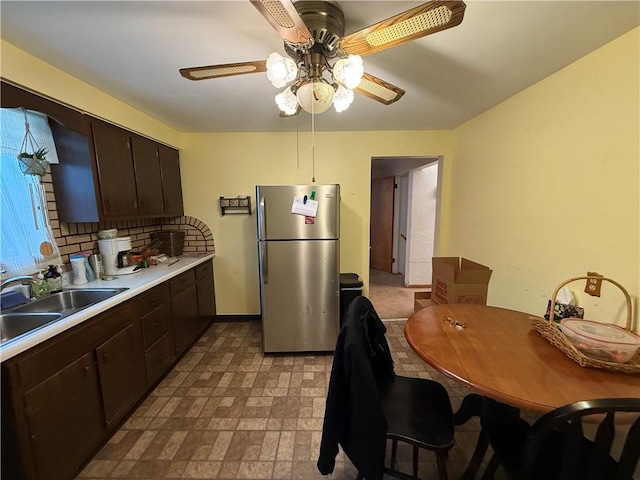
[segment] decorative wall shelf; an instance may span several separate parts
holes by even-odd
[[[221,196],[219,199],[220,209],[223,216],[226,214],[251,214],[251,196],[225,197]]]

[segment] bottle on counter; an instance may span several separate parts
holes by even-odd
[[[55,265],[49,265],[49,269],[44,275],[44,277],[47,281],[50,293],[57,293],[62,291],[62,276],[58,271]]]
[[[75,285],[84,284],[88,282],[86,274],[85,257],[81,255],[75,255],[70,257],[70,261],[72,268],[73,275],[73,279],[72,283]]]
[[[49,294],[49,285],[47,279],[45,279],[44,275],[41,271],[36,277],[35,294],[36,297],[42,297]]]

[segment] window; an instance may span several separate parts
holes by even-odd
[[[46,116],[39,113],[20,109],[2,109],[0,114],[2,127],[0,138],[0,266],[5,272],[3,278],[19,275],[32,275],[52,264],[57,265],[61,263],[59,252],[51,228],[47,208],[45,190],[38,175],[24,174],[17,156],[23,148],[31,154],[34,148],[45,147],[48,151],[46,156],[48,163],[58,163],[55,146]],[[33,140],[24,147],[27,129],[28,128]]]

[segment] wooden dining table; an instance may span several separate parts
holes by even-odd
[[[421,359],[444,374],[499,402],[538,413],[545,413],[555,408],[580,400],[619,397],[640,397],[640,375],[586,367],[582,367],[541,336],[530,324],[530,314],[491,306],[461,304],[447,304],[423,308],[412,315],[406,323],[404,333],[409,345]]]

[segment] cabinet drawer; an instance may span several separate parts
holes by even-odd
[[[196,267],[195,269],[196,279],[199,280],[205,277],[213,274],[213,263],[210,261]]]
[[[195,273],[194,268],[180,275],[174,279],[170,281],[170,288],[171,296],[175,296],[177,294],[181,292],[190,286],[195,284]]]
[[[139,303],[140,315],[143,316],[152,311],[161,304],[169,299],[170,295],[170,291],[168,282],[165,282],[140,295],[139,298]]]
[[[174,349],[173,340],[171,334],[167,333],[162,337],[145,352],[147,371],[147,379],[149,384],[155,382],[167,369],[174,359]]]
[[[168,302],[167,303],[156,305],[156,309],[142,317],[142,326],[143,330],[144,346],[147,347],[152,344],[164,334],[170,331],[171,327],[171,313]]]

